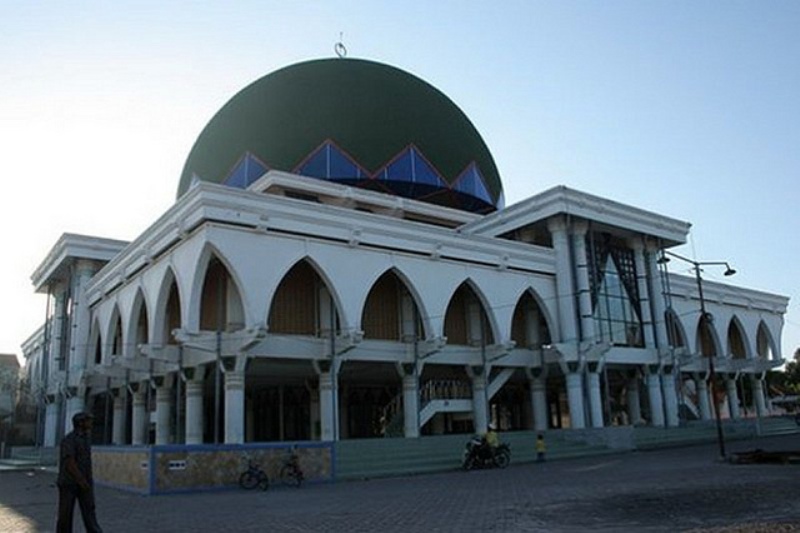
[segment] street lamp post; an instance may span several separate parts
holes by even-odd
[[[662,255],[658,262],[661,263],[666,263],[670,261],[670,256],[688,263],[692,265],[695,276],[697,286],[700,305],[701,317],[701,323],[709,323],[713,321],[713,316],[706,311],[701,272],[701,266],[723,265],[727,268],[724,273],[725,276],[731,276],[735,274],[737,270],[732,269],[728,263],[724,261],[696,261],[685,257],[670,251],[664,250]],[[721,421],[720,409],[716,394],[716,377],[714,359],[714,355],[708,357],[709,374],[708,379],[711,393],[714,412],[719,450],[721,459],[725,459],[726,455],[724,432]]]

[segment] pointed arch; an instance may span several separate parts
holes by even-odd
[[[120,356],[123,354],[125,338],[122,325],[121,314],[118,305],[115,303],[108,326],[106,340],[106,344],[105,342],[107,352],[106,356],[106,360],[109,360],[113,357]]]
[[[451,297],[446,310],[444,322],[444,335],[447,339],[448,344],[475,346],[494,344],[495,335],[491,317],[487,312],[485,302],[471,280],[469,279],[460,284]]]
[[[143,290],[139,287],[134,298],[126,329],[128,341],[125,352],[126,357],[134,357],[140,353],[139,346],[148,342],[150,325],[149,325],[148,308]]]
[[[749,348],[749,343],[744,329],[738,317],[733,316],[729,323],[727,334],[727,353],[734,359],[744,359],[750,357]]]
[[[687,341],[687,336],[682,324],[676,312],[672,309],[669,309],[664,312],[665,318],[665,325],[667,332],[667,337],[669,345],[674,348],[686,348],[688,344]]]
[[[535,292],[529,289],[523,293],[517,302],[512,319],[511,338],[516,344],[516,348],[540,349],[541,346],[551,344],[552,340],[551,330],[545,308],[541,304]]]
[[[102,338],[101,329],[99,324],[99,320],[96,316],[92,322],[90,334],[90,349],[92,350],[90,360],[95,365],[102,364],[103,360],[102,343]]]
[[[182,327],[181,300],[180,289],[174,272],[170,266],[165,272],[158,295],[151,332],[150,342],[156,345],[178,344],[173,334],[173,330]]]
[[[424,325],[417,295],[412,292],[407,282],[397,269],[391,268],[384,272],[371,287],[364,304],[361,319],[361,328],[364,332],[364,338],[410,342],[425,337]]]
[[[231,271],[224,258],[208,246],[204,251],[199,262],[198,274],[195,278],[197,284],[194,299],[198,304],[191,307],[193,313],[197,312],[199,329],[211,331],[217,330],[230,332],[245,329],[246,323],[242,298],[241,285]]]
[[[778,352],[773,338],[768,328],[762,319],[758,325],[756,339],[756,349],[757,357],[764,360],[774,360]]]
[[[713,325],[711,315],[707,313],[706,315],[699,318],[697,330],[696,347],[696,352],[704,357],[719,357],[721,354],[721,346]]]
[[[336,334],[340,333],[339,309],[337,300],[331,288],[318,266],[307,256],[295,263],[282,278],[273,296],[268,316],[267,327],[270,333],[309,335],[319,337],[329,335],[332,327]]]

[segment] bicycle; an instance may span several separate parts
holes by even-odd
[[[300,487],[305,478],[299,463],[299,458],[294,447],[288,451],[289,453],[280,471],[280,478],[283,485],[291,485],[296,487]]]
[[[249,490],[259,487],[265,491],[269,488],[269,479],[266,473],[261,469],[259,465],[248,459],[248,469],[239,476],[239,485],[243,488]]]

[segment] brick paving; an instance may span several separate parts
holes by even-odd
[[[511,466],[505,471],[490,470],[311,485],[300,488],[271,488],[268,492],[238,490],[148,497],[103,487],[97,488],[98,516],[107,533],[154,531],[182,532],[259,531],[310,532],[384,532],[553,531],[557,532],[598,531],[689,531],[711,533],[800,531],[800,465],[732,465],[715,460],[715,444],[665,450]],[[55,476],[48,471],[0,473],[0,532],[53,532],[56,501]],[[800,450],[800,435],[759,440],[757,446],[769,450]],[[729,444],[731,452],[751,450],[756,446],[750,441]],[[84,531],[76,516],[76,532]]]

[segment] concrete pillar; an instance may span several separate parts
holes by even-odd
[[[131,441],[133,445],[146,445],[148,437],[147,432],[149,420],[148,419],[148,413],[146,407],[146,392],[141,389],[150,385],[146,382],[138,391],[134,392],[132,400],[132,432]]]
[[[321,440],[321,419],[320,396],[319,390],[312,390],[310,394],[310,432],[311,440]]]
[[[186,415],[185,424],[186,444],[202,444],[204,431],[203,406],[204,396],[203,398],[204,384],[202,380],[189,379],[186,383]]]
[[[676,392],[676,376],[672,373],[665,373],[661,376],[663,395],[664,407],[666,418],[666,425],[669,427],[679,427],[679,418],[678,413],[679,407],[678,398]]]
[[[53,447],[57,445],[57,436],[58,416],[59,412],[58,403],[53,402],[46,405],[45,412],[44,447]]]
[[[577,287],[578,303],[581,328],[581,339],[590,342],[596,342],[595,331],[595,325],[593,315],[588,269],[588,259],[586,251],[586,235],[589,225],[584,221],[580,221],[573,224],[572,233],[573,256],[575,263],[575,280]]]
[[[113,396],[112,434],[112,444],[117,445],[122,445],[126,444],[126,437],[125,433],[126,425],[126,415],[127,391],[119,388]]]
[[[65,362],[63,359],[66,355],[63,350],[64,336],[67,324],[65,315],[66,307],[66,292],[63,283],[59,283],[53,291],[54,299],[53,315],[50,332],[51,337],[49,370],[51,375],[56,371],[66,369]]]
[[[473,419],[475,432],[480,433],[487,431],[489,422],[488,413],[488,407],[486,397],[486,380],[484,375],[477,375],[472,378],[473,406]]]
[[[764,380],[755,376],[751,376],[752,392],[754,399],[757,416],[767,416],[768,414],[764,397],[764,385],[763,387]]]
[[[627,402],[628,414],[631,426],[641,424],[642,420],[641,409],[641,403],[639,381],[638,375],[628,379],[627,388]]]
[[[85,411],[85,402],[83,396],[79,394],[76,394],[66,400],[66,412],[64,422],[64,426],[65,434],[72,431],[72,417],[77,413]]]
[[[598,372],[588,372],[587,376],[590,408],[591,423],[593,428],[600,428],[604,427],[602,400],[601,396],[600,381],[600,377]]]
[[[320,410],[321,432],[321,440],[326,441],[333,441],[337,440],[338,430],[337,432],[338,417],[336,411],[336,399],[337,393],[335,384],[336,380],[335,374],[331,372],[324,372],[319,375],[319,396]]]
[[[650,278],[649,293],[653,315],[652,319],[654,324],[656,344],[660,350],[666,350],[669,346],[665,320],[666,306],[664,296],[661,285],[656,256],[658,249],[656,243],[648,243],[647,248],[647,255],[645,259]]]
[[[572,429],[584,429],[586,426],[584,411],[583,390],[583,381],[581,372],[568,372],[566,376],[567,395]]]
[[[695,383],[701,420],[712,420],[711,404],[710,401],[708,384],[704,377],[705,376],[695,376]]]
[[[172,403],[174,399],[174,395],[172,392],[172,382],[169,376],[165,377],[162,385],[156,388],[156,444],[159,445],[169,444],[173,442],[173,426],[171,419]]]
[[[650,299],[650,288],[647,281],[648,266],[645,258],[644,251],[645,244],[640,236],[629,241],[634,255],[634,261],[640,300],[640,306],[644,338],[644,343],[646,348],[656,348],[656,343],[653,326]]]
[[[225,424],[224,433],[224,442],[227,444],[240,444],[244,443],[244,404],[245,372],[237,370],[227,370],[224,375],[224,392],[225,396],[224,407],[224,420]]]
[[[728,399],[730,418],[732,419],[736,419],[740,418],[739,401],[736,379],[734,378],[726,379],[727,400]]]
[[[546,379],[543,377],[534,377],[530,379],[531,395],[531,400],[533,413],[534,427],[535,431],[544,431],[548,429],[547,405],[546,388]]]
[[[73,290],[74,306],[72,318],[72,332],[70,346],[71,369],[74,371],[86,368],[87,364],[87,354],[92,352],[94,347],[87,344],[85,339],[89,339],[90,329],[90,315],[85,296],[86,287],[97,270],[97,264],[92,260],[80,259],[75,262],[75,277]]]
[[[650,406],[651,421],[651,425],[657,427],[664,427],[665,423],[664,416],[664,404],[661,389],[661,380],[658,372],[652,372],[647,375],[648,394]]]
[[[419,437],[419,427],[418,423],[419,411],[419,390],[418,379],[416,375],[407,375],[403,377],[403,402],[404,424],[404,437],[411,438]]]
[[[577,343],[578,339],[576,324],[576,310],[573,287],[573,279],[566,221],[562,216],[548,220],[548,228],[551,233],[556,262],[556,292],[558,313],[559,341]]]

